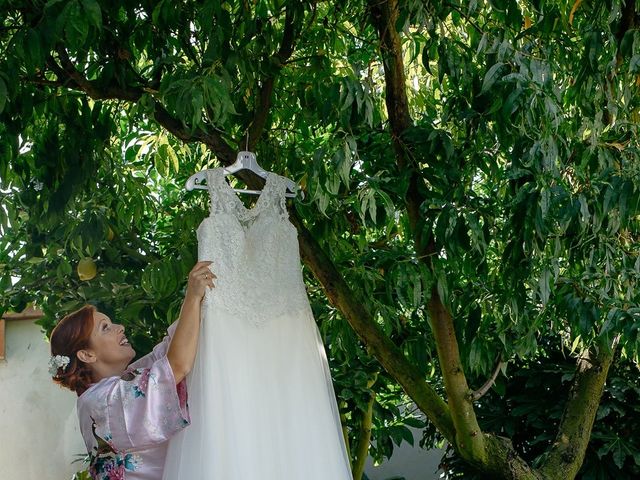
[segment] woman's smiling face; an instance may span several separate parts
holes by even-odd
[[[123,326],[112,322],[108,316],[101,312],[95,311],[93,316],[94,324],[90,339],[90,349],[95,356],[96,361],[109,370],[124,371],[128,365],[135,356],[135,352],[129,343],[125,335]]]

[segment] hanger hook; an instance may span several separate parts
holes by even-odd
[[[246,145],[245,150],[248,151],[249,134],[248,130],[247,129],[246,136]]]

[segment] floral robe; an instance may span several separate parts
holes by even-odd
[[[178,323],[174,323],[168,330],[168,335],[155,347],[151,353],[132,363],[121,377],[108,377],[91,386],[78,398],[77,407],[81,432],[90,457],[89,473],[94,480],[161,480],[169,438],[191,423],[187,403],[186,379],[177,385],[166,355],[170,340]]]

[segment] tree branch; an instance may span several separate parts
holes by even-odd
[[[53,80],[49,80],[43,77],[27,78],[21,77],[21,80],[38,85],[47,86],[56,88],[65,87],[63,82]]]
[[[409,111],[409,104],[406,89],[406,80],[401,41],[400,36],[395,28],[398,17],[398,0],[369,0],[372,22],[378,33],[380,40],[380,49],[385,75],[385,101],[389,118],[393,146],[396,156],[396,160],[400,171],[408,171],[409,183],[405,198],[405,202],[409,219],[410,226],[416,241],[416,249],[419,255],[428,257],[435,249],[433,244],[428,246],[422,246],[421,235],[415,235],[418,231],[421,217],[420,206],[425,200],[418,187],[421,180],[412,163],[407,147],[401,136],[414,124]]]
[[[360,425],[355,457],[352,469],[353,480],[361,480],[363,475],[366,461],[368,455],[371,437],[373,414],[373,408],[375,401],[376,393],[372,390],[369,396],[363,416]],[[376,381],[379,373],[376,371],[372,378],[367,381],[367,387],[372,388]]]
[[[294,51],[295,32],[294,15],[294,8],[292,3],[288,3],[286,8],[284,29],[282,42],[278,52],[274,55],[274,61],[277,62],[277,71],[264,80],[260,89],[258,106],[256,108],[252,122],[248,131],[248,138],[249,150],[253,150],[265,127],[271,105],[271,100],[277,72],[281,70]]]
[[[621,15],[621,21],[618,30],[614,33],[618,43],[617,54],[617,63],[620,64],[621,60],[620,49],[620,45],[625,35],[628,31],[636,26],[639,17],[636,11],[636,0],[627,0],[624,5]]]
[[[486,450],[487,463],[482,466],[482,471],[488,476],[484,477],[488,479],[521,480],[548,480],[539,471],[531,468],[519,455],[515,450],[510,439],[498,436],[488,433],[483,433]]]
[[[60,47],[57,50],[62,65],[57,64],[53,57],[49,57],[47,64],[60,80],[59,84],[68,88],[82,91],[95,100],[106,100],[110,99],[127,101],[135,104],[148,89],[134,87],[124,88],[114,85],[100,86],[97,82],[88,80],[76,69],[64,48]],[[222,138],[217,132],[204,130],[199,128],[192,132],[186,129],[182,123],[170,114],[160,102],[156,100],[155,104],[154,119],[169,132],[185,142],[201,142],[207,145],[222,162],[228,164],[235,160],[235,152]],[[35,79],[34,83],[42,83],[41,79]]]
[[[617,343],[617,338],[611,349],[599,348],[597,352],[591,356],[588,350],[577,360],[577,368],[569,396],[561,421],[555,441],[547,452],[543,454],[546,458],[541,469],[546,478],[561,480],[572,480],[577,474],[582,464],[589,441],[593,425],[604,388],[609,368],[613,360]]]
[[[493,386],[498,375],[503,366],[507,363],[500,360],[496,366],[494,371],[491,377],[477,390],[471,393],[471,400],[476,401],[478,400],[487,393],[489,389]]]
[[[208,146],[215,154],[220,159],[223,164],[230,164],[235,161],[236,153],[222,138],[219,134],[214,131],[207,132],[201,129],[197,129],[192,133],[186,130],[180,121],[171,115],[164,107],[161,103],[156,101],[154,115],[155,120],[168,131],[178,138],[186,142],[192,142],[196,141],[201,142]]]
[[[628,31],[636,27],[638,22],[639,16],[636,12],[636,0],[626,0],[621,13],[621,20],[615,35],[617,43],[615,67],[606,75],[603,87],[609,96],[610,94],[610,89],[615,88],[614,84],[618,69],[623,61],[623,56],[621,52],[622,41]],[[603,111],[603,121],[605,125],[610,125],[614,119],[606,105]]]
[[[409,111],[401,39],[395,27],[398,17],[398,0],[369,0],[372,21],[378,32],[381,43],[380,47],[385,73],[385,99],[390,122],[392,139],[399,169],[408,171],[410,180],[408,189],[405,199],[416,250],[416,252],[430,268],[430,256],[435,250],[435,244],[423,245],[421,231],[418,227],[420,220],[420,207],[425,199],[418,188],[420,179],[410,159],[408,150],[401,137],[413,124]],[[470,392],[462,367],[452,318],[442,303],[436,288],[432,288],[429,304],[429,316],[436,344],[452,419],[456,432],[456,438],[454,444],[464,458],[484,464],[486,459],[482,433],[478,424],[470,397]]]
[[[456,445],[459,452],[465,459],[483,464],[486,464],[486,454],[482,433],[475,414],[472,401],[472,392],[468,386],[461,362],[458,345],[451,315],[442,303],[434,285],[428,307],[430,321],[433,332],[452,418],[456,431]]]
[[[90,81],[85,78],[82,73],[77,70],[70,59],[66,51],[62,46],[56,49],[61,62],[61,69],[57,70],[66,74],[67,78],[71,80],[82,90],[93,99],[119,99],[136,103],[144,92],[141,88],[134,88],[124,89],[120,87],[112,85],[107,86],[106,89],[100,89],[94,81]]]
[[[370,354],[376,357],[385,370],[396,379],[416,404],[448,441],[452,442],[455,434],[448,406],[425,380],[419,370],[407,360],[401,351],[382,330],[366,308],[367,302],[362,299],[350,288],[321,247],[302,222],[296,211],[292,209],[289,216],[291,221],[297,228],[302,260],[307,265],[323,287],[328,299],[342,314],[365,345]]]

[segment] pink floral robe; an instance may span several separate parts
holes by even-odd
[[[178,324],[174,323],[168,330],[168,335],[147,355],[132,363],[123,375],[106,378],[91,386],[76,400],[81,432],[90,458],[89,472],[94,480],[161,480],[169,438],[191,423],[187,403],[186,381],[182,380],[177,386],[166,355],[170,340]]]

